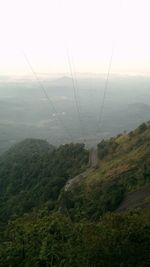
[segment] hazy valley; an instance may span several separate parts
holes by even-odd
[[[0,77],[0,154],[13,144],[26,138],[36,138],[45,139],[49,142],[54,145],[71,142],[83,142],[90,146],[94,145],[103,138],[107,138],[126,130],[128,131],[136,127],[144,121],[148,121],[150,117],[150,92],[149,88],[150,78],[145,76],[121,76],[111,75],[108,85],[107,91],[105,96],[105,75],[88,77],[88,75],[73,80],[66,76],[58,78],[39,78],[46,92],[52,103],[48,101],[39,84],[33,76],[28,79],[14,79],[7,77]],[[73,81],[75,82],[75,90],[74,92]],[[52,104],[54,105],[55,109],[53,109]],[[62,119],[63,125],[60,122]],[[105,102],[103,106],[103,99]],[[66,129],[63,128],[64,124]]]

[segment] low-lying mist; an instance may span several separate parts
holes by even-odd
[[[46,92],[46,96],[38,82],[33,79],[22,79],[18,80],[5,78],[1,78],[0,89],[0,154],[13,144],[25,138],[34,138],[47,139],[51,144],[56,145],[72,142],[84,142],[87,146],[91,146],[95,144],[103,138],[107,138],[124,131],[133,129],[141,123],[150,119],[150,92],[149,88],[150,82],[150,77],[112,76],[109,81],[107,90],[105,90],[105,77],[84,77],[73,80],[67,76],[57,79],[45,79],[41,82]]]

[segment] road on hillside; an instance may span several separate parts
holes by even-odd
[[[97,166],[98,161],[97,154],[97,149],[93,148],[90,150],[89,157],[89,168],[87,169],[88,170],[80,174],[69,180],[66,184],[64,188],[64,191],[69,191],[72,187],[74,185],[79,183],[81,179],[82,179],[88,175],[92,170],[93,168]]]
[[[90,150],[89,159],[89,165],[91,168],[96,167],[98,162],[97,153],[97,149],[93,148]]]

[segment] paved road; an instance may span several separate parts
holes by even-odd
[[[89,159],[89,165],[91,168],[96,167],[98,162],[97,155],[97,149],[93,148],[90,150]]]
[[[87,169],[88,170],[80,174],[69,180],[66,184],[64,188],[64,191],[69,191],[72,187],[73,185],[78,184],[80,180],[87,176],[92,170],[93,168],[97,166],[98,159],[97,158],[97,150],[94,148],[93,147],[90,151],[89,156],[89,168]]]

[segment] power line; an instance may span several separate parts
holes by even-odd
[[[83,126],[82,117],[81,119],[80,105],[77,92],[76,88],[77,84],[77,81],[75,86],[75,79],[73,74],[73,70],[70,57],[69,52],[67,49],[67,53],[68,63],[70,71],[71,77],[73,88],[74,96],[75,104],[79,120],[80,129],[81,133],[81,135],[83,138],[83,142],[85,142],[84,135],[85,137],[85,134]],[[60,9],[59,7],[58,9],[60,13],[60,17],[62,14],[62,12],[61,14]],[[59,1],[59,0],[58,1],[58,4],[62,4]],[[68,24],[69,26],[69,22],[68,20]]]
[[[108,84],[111,70],[112,62],[114,51],[114,49],[112,49],[112,51],[111,56],[109,61],[108,70],[105,81],[104,90],[102,101],[102,103],[100,107],[100,110],[98,120],[98,131],[99,131],[102,124],[102,122],[104,110],[105,103],[107,91],[108,89]]]
[[[73,70],[70,57],[68,50],[67,52],[68,62],[70,71],[71,77],[73,88],[75,103],[76,108],[79,120],[80,129],[81,131],[81,135],[84,137],[85,133],[84,135],[84,132],[83,124],[80,111],[80,106],[78,98],[77,89],[76,91],[77,82],[77,80],[75,85],[75,79],[73,74]],[[85,142],[84,138],[83,140]]]
[[[72,142],[73,138],[68,129],[63,122],[63,121],[59,115],[55,106],[53,102],[50,97],[49,97],[45,88],[43,84],[39,78],[34,70],[32,65],[27,56],[24,52],[23,50],[22,52],[26,61],[34,76],[38,83],[46,98],[50,104],[53,110],[53,111],[56,115],[56,117],[59,123],[61,124],[65,131],[68,135]]]

